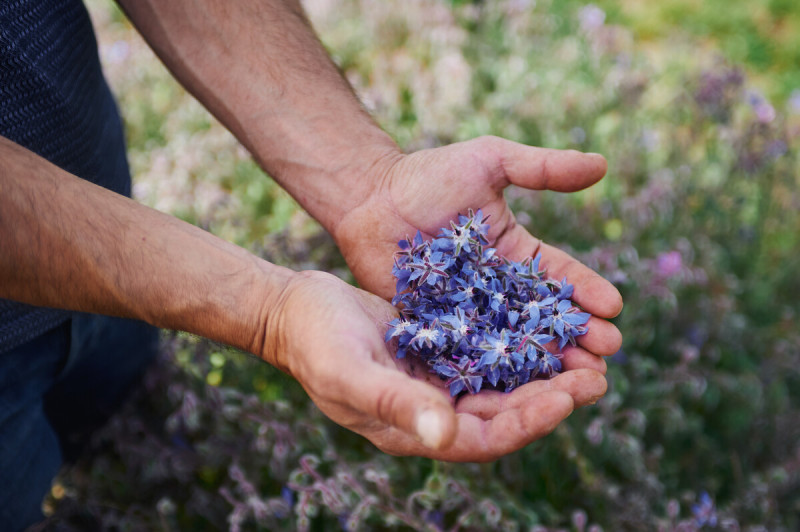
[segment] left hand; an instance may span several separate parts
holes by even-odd
[[[360,286],[387,299],[395,294],[395,280],[392,275],[392,263],[398,241],[421,230],[424,239],[431,239],[460,214],[466,214],[469,209],[482,210],[490,225],[489,239],[500,255],[516,261],[542,253],[541,264],[551,278],[565,278],[575,286],[573,300],[593,315],[589,323],[589,333],[578,338],[581,349],[567,349],[565,369],[583,367],[605,372],[605,361],[589,355],[612,355],[621,347],[621,336],[616,327],[603,319],[616,316],[622,309],[622,298],[612,284],[570,256],[532,236],[525,228],[517,223],[503,196],[503,189],[512,184],[530,189],[569,192],[586,188],[602,178],[606,170],[606,161],[601,155],[531,147],[495,137],[483,137],[465,142],[390,158],[376,168],[374,185],[358,206],[345,214],[333,229],[334,237]]]
[[[532,382],[508,394],[490,391],[455,401],[441,380],[427,371],[427,366],[418,367],[411,358],[397,359],[383,338],[387,322],[397,316],[396,309],[379,297],[353,287],[327,273],[306,271],[291,276],[276,303],[265,306],[263,347],[253,351],[298,380],[321,411],[338,424],[362,435],[384,452],[396,455],[414,455],[455,462],[481,462],[495,460],[547,434],[576,407],[594,401],[605,392],[606,384],[602,375],[592,370],[569,371],[552,379]]]

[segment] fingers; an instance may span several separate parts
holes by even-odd
[[[452,447],[441,453],[438,459],[442,460],[462,462],[486,462],[495,460],[503,456],[516,451],[552,432],[558,424],[572,413],[574,406],[573,398],[565,392],[554,390],[539,393],[535,402],[530,402],[501,412],[487,422],[473,415],[459,414],[459,437]]]
[[[595,272],[566,253],[543,242],[539,248],[542,255],[541,266],[547,270],[547,276],[559,280],[566,277],[569,283],[574,285],[575,289],[572,299],[587,311],[602,318],[612,318],[621,312],[623,305],[622,298],[618,290],[608,281]]]
[[[574,347],[569,345],[563,350],[562,366],[563,372],[581,369],[588,369],[596,371],[604,376],[607,371],[607,362],[601,357],[580,347]]]
[[[608,321],[592,316],[587,323],[588,331],[585,335],[580,336],[576,338],[577,344],[596,355],[603,356],[611,356],[618,352],[622,345],[622,336],[618,328]]]
[[[456,435],[456,416],[447,394],[442,390],[408,376],[394,368],[369,363],[363,365],[358,374],[358,392],[353,394],[352,385],[352,375],[345,377],[348,382],[342,393],[344,401],[353,408],[370,417],[400,430],[430,449],[438,450],[446,448],[451,445]]]
[[[607,163],[601,155],[574,151],[555,150],[528,146],[494,137],[484,137],[475,141],[486,143],[489,153],[499,161],[500,171],[496,175],[495,182],[501,188],[511,184],[533,189],[547,189],[565,192],[578,190],[589,186],[602,178],[607,168]],[[500,252],[514,261],[532,256],[539,250],[542,254],[542,265],[547,268],[549,276],[558,279],[565,277],[576,287],[573,300],[590,313],[603,318],[612,318],[620,313],[623,305],[621,295],[611,283],[564,252],[546,244],[531,236],[523,227],[512,224],[511,228],[497,245]],[[598,347],[605,354],[612,354],[618,350],[619,344],[609,353],[616,341],[614,332],[603,335]]]
[[[484,137],[476,140],[486,143],[492,156],[496,157],[502,169],[502,175],[498,175],[497,185],[501,188],[511,184],[535,190],[550,190],[564,192],[569,192],[583,189],[599,181],[606,174],[607,162],[603,156],[595,153],[584,153],[573,150],[561,150],[533,147],[495,137]]]
[[[442,450],[432,450],[396,431],[388,431],[372,439],[381,449],[392,454],[424,456],[440,460],[458,462],[485,462],[495,460],[505,455],[518,450],[548,434],[573,411],[574,405],[572,397],[567,393],[556,390],[540,392],[534,400],[501,411],[491,418],[486,420],[470,413],[458,413],[458,431],[452,446]]]
[[[456,462],[482,462],[494,460],[515,451],[548,434],[577,407],[593,403],[606,392],[607,386],[605,379],[599,372],[589,369],[579,369],[563,373],[552,379],[529,383],[509,393],[486,391],[461,398],[457,404],[456,429],[452,445],[436,449],[424,445],[405,431],[389,428],[369,435],[370,439],[386,453],[401,455],[415,455]],[[574,348],[579,355],[580,348]]]
[[[505,411],[522,408],[525,404],[538,402],[541,394],[554,391],[562,392],[569,395],[578,407],[592,404],[605,394],[608,386],[604,376],[599,372],[589,369],[577,369],[573,371],[567,371],[551,379],[534,381],[526,384],[508,393],[487,390],[474,395],[463,396],[457,403],[456,408],[457,413],[468,413],[485,420],[491,419]]]
[[[563,251],[545,243],[534,237],[521,225],[513,225],[510,229],[499,237],[495,244],[500,254],[512,260],[518,261],[541,252],[541,267],[546,269],[548,277],[560,280],[566,277],[569,283],[574,285],[575,289],[572,299],[587,311],[602,318],[612,318],[620,313],[623,306],[622,297],[613,284]]]

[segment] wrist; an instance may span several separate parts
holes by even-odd
[[[302,282],[303,272],[299,272],[258,259],[252,272],[252,278],[245,290],[247,294],[244,305],[243,322],[240,329],[242,333],[238,339],[240,344],[231,344],[254,354],[280,370],[292,375],[287,354],[286,330],[288,317],[285,311],[289,299],[296,286]]]
[[[288,142],[277,148],[277,143],[265,140],[262,148],[254,148],[254,154],[260,165],[313,217],[331,234],[335,234],[338,223],[344,216],[374,194],[381,186],[391,166],[404,155],[392,138],[375,125],[365,116],[356,121],[366,123],[338,126],[334,120],[319,124],[314,130],[301,134],[287,135],[295,138],[296,142]]]
[[[374,198],[384,190],[392,167],[405,156],[392,140],[391,145],[381,144],[360,147],[341,157],[336,165],[332,167],[329,182],[331,187],[327,190],[329,201],[325,209],[321,210],[316,218],[335,238],[338,233],[337,229],[342,220],[349,214]]]
[[[261,306],[263,319],[259,323],[260,329],[254,337],[256,341],[251,350],[273,366],[295,378],[303,372],[302,364],[297,355],[306,352],[303,348],[298,348],[315,324],[316,307],[314,303],[320,296],[320,279],[324,283],[341,282],[325,272],[313,271],[290,272],[281,278],[282,285],[279,290],[270,290],[270,297],[264,299]]]

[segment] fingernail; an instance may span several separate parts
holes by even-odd
[[[427,447],[434,449],[438,449],[442,440],[442,429],[440,417],[434,410],[425,410],[417,417],[416,424],[416,432],[422,443]]]

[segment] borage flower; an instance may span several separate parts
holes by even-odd
[[[480,210],[467,216],[462,215],[431,242],[424,241],[420,232],[400,242],[393,269],[397,284],[397,293],[392,302],[400,308],[400,317],[389,323],[385,341],[397,341],[397,357],[402,358],[409,353],[426,363],[444,382],[453,397],[463,392],[475,393],[488,387],[509,391],[536,378],[549,378],[561,371],[561,351],[568,343],[575,345],[576,337],[586,333],[589,315],[572,304],[573,287],[565,280],[549,279],[540,267],[540,255],[520,262],[510,261],[498,256],[495,249],[488,246],[489,225]],[[547,349],[555,343],[558,352]]]
[[[471,393],[475,393],[479,392],[482,386],[484,379],[483,373],[477,368],[477,364],[468,357],[463,357],[458,362],[450,360],[434,365],[433,370],[441,377],[446,379],[445,384],[449,389],[451,396],[455,396],[464,391]]]

